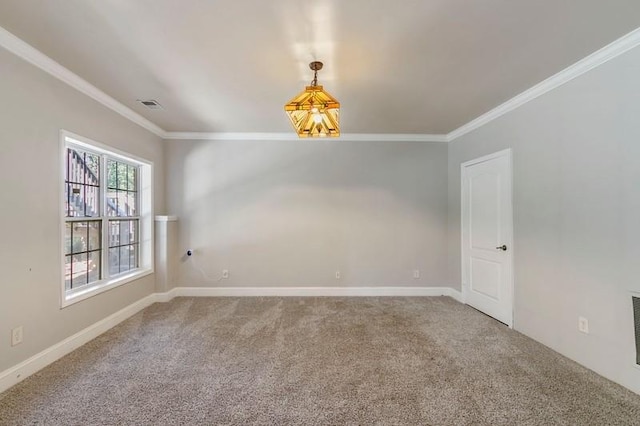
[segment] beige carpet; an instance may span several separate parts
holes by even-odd
[[[640,397],[604,379],[535,342],[472,309],[446,298],[178,298],[167,304],[155,304],[0,396],[0,425],[157,425],[190,424],[242,425],[250,424],[305,425],[640,425]]]

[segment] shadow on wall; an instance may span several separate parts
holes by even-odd
[[[169,145],[170,210],[180,216],[181,244],[196,249],[208,276],[217,276],[215,270],[234,269],[245,277],[233,276],[244,285],[325,285],[328,278],[335,280],[335,270],[343,271],[342,283],[366,285],[426,285],[443,285],[446,269],[445,261],[446,201],[446,144],[319,141],[294,141],[225,142],[173,141]],[[206,284],[204,276],[184,267],[182,278],[185,282]],[[425,272],[417,283],[408,272],[420,268]]]

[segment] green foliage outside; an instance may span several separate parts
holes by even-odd
[[[112,189],[129,190],[129,191],[137,189],[137,167],[129,165],[125,163],[119,162],[112,160],[108,160],[107,165],[107,182],[108,188]]]

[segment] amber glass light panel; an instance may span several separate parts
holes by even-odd
[[[289,117],[292,124],[297,133],[301,137],[336,137],[340,135],[339,122],[339,110],[340,106],[339,102],[328,93],[323,90],[323,86],[307,86],[304,91],[291,100],[284,108]]]

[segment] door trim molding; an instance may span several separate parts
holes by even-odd
[[[513,157],[511,148],[502,150],[467,161],[460,164],[460,175],[461,179],[460,184],[460,252],[461,256],[460,260],[461,276],[461,294],[462,298],[461,302],[467,304],[468,288],[468,281],[466,276],[464,264],[465,256],[465,248],[464,239],[466,227],[464,219],[465,196],[465,180],[467,167],[482,163],[494,159],[502,157],[507,157],[509,165],[509,173],[510,185],[509,192],[510,194],[508,207],[511,213],[508,226],[511,230],[507,243],[510,248],[510,260],[511,278],[509,283],[511,296],[511,315],[509,327],[514,329],[515,311],[515,279],[514,260],[515,256],[514,245],[513,204],[513,189],[514,185],[513,174]]]
[[[484,162],[497,158],[505,156],[508,156],[511,164],[512,160],[512,152],[511,147],[503,150],[490,154],[479,157],[465,162],[461,163],[461,170],[464,170],[466,167]]]

